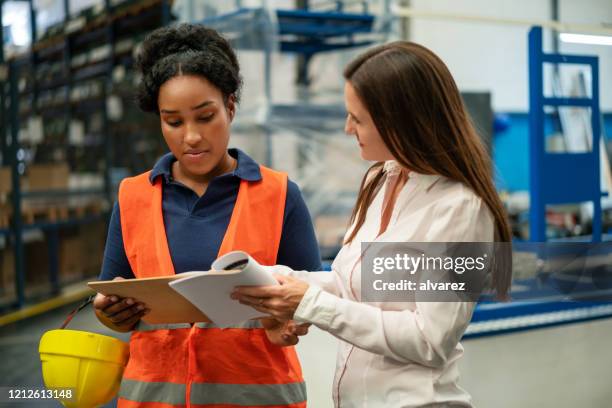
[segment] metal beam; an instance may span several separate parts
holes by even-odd
[[[554,22],[560,22],[559,15],[560,10],[559,5],[559,0],[551,0],[551,17]],[[555,54],[559,53],[559,31],[553,28],[552,31],[552,49]]]
[[[5,88],[8,78],[8,70],[4,62],[4,32],[2,23],[3,19],[3,0],[0,0],[0,152],[2,155],[2,161],[0,161],[0,165],[6,164],[8,155],[7,146],[7,134],[5,125],[6,123],[5,106],[6,108]]]
[[[612,36],[612,28],[603,24],[582,24],[566,23],[548,20],[537,20],[507,19],[478,15],[460,14],[448,12],[434,12],[427,10],[421,10],[409,7],[392,6],[392,14],[399,17],[406,17],[425,18],[445,20],[487,23],[501,25],[510,25],[527,27],[540,26],[544,28],[557,30],[559,32],[569,32],[598,35],[605,35]]]
[[[10,63],[9,70],[10,96],[11,101],[10,108],[11,132],[10,155],[10,159],[12,171],[12,200],[13,208],[12,227],[14,239],[15,263],[15,280],[17,299],[17,304],[20,308],[25,302],[25,265],[22,230],[21,209],[20,172],[23,166],[23,159],[19,154],[19,110],[18,75],[18,69],[14,63]]]

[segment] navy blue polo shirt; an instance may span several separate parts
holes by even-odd
[[[255,161],[239,149],[228,149],[229,154],[237,160],[237,166],[234,171],[219,176],[211,180],[204,194],[200,197],[191,189],[173,179],[171,172],[172,163],[177,159],[169,152],[158,160],[149,176],[152,183],[157,177],[162,177],[163,216],[169,248],[175,272],[179,273],[196,270],[209,270],[212,263],[216,258],[229,223],[237,197],[240,180],[255,181],[262,179],[259,166]],[[315,271],[321,270],[320,255],[311,219],[298,186],[290,180],[288,184],[281,240],[277,258],[277,264],[287,265],[293,269]],[[135,278],[129,263],[124,248],[121,228],[119,203],[115,202],[111,217],[100,279],[109,281],[115,277]]]

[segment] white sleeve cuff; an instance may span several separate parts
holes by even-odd
[[[310,285],[303,297],[294,314],[294,320],[299,323],[311,323],[324,330],[328,329],[332,320],[335,309],[335,300],[337,299],[335,296],[324,291],[320,288],[314,285]]]

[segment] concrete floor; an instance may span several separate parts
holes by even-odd
[[[612,353],[610,347],[612,336],[612,318],[597,320],[563,325],[496,336],[471,339],[463,341],[465,354],[460,363],[460,385],[472,395],[475,407],[516,408],[520,407],[557,408],[612,408]]]

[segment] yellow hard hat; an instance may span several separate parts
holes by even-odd
[[[40,340],[39,349],[45,386],[57,393],[62,404],[69,408],[92,408],[105,404],[114,398],[118,392],[124,368],[129,356],[129,347],[127,343],[112,337],[89,332],[64,329],[47,331]]]

